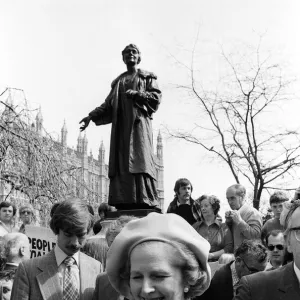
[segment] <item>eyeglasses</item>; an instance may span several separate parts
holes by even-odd
[[[261,271],[260,270],[253,268],[249,267],[243,259],[244,258],[239,257],[243,262],[244,264],[247,268],[250,274],[256,273]]]
[[[293,227],[295,228],[290,228],[291,231],[294,231],[295,235],[297,241],[300,242],[300,227]]]
[[[271,251],[272,251],[276,248],[278,250],[283,250],[284,248],[284,246],[280,244],[275,245],[271,245],[271,244],[266,247]]]
[[[22,215],[27,214],[31,214],[31,211],[22,211],[20,214]]]

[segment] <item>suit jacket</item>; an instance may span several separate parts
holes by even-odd
[[[233,296],[233,285],[231,268],[230,267],[232,263],[230,263],[223,266],[215,272],[215,273],[211,281],[211,283],[209,287],[204,294],[198,297],[197,296],[197,300],[232,300]]]
[[[298,280],[294,271],[293,262],[278,269],[271,271],[260,272],[256,274],[249,275],[242,278],[238,287],[236,296],[233,300],[262,300],[266,299],[279,300],[293,300],[300,299],[300,289]]]
[[[96,281],[96,286],[94,291],[92,300],[118,300],[119,296],[119,294],[112,286],[109,281],[108,276],[106,272],[105,272],[98,275]]]
[[[63,290],[59,282],[58,268],[54,251],[53,249],[52,251],[43,256],[24,261],[19,264],[14,281],[11,297],[11,300],[63,300]],[[98,261],[82,253],[79,253],[80,295],[80,300],[91,300],[94,289],[96,277],[101,271],[101,263]]]

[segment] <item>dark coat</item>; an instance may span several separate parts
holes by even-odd
[[[198,213],[196,208],[195,206],[195,202],[191,197],[190,200],[190,205],[182,205],[182,208],[183,206],[185,210],[180,210],[180,209],[177,205],[178,197],[177,199],[177,195],[169,205],[168,210],[167,208],[167,213],[174,213],[181,216],[183,218],[190,224],[192,225],[196,222],[200,220],[201,220],[200,213]]]
[[[112,83],[112,88],[110,93],[103,104],[88,114],[96,125],[103,125],[112,123],[111,134],[109,164],[109,170],[108,175],[110,178],[115,176],[119,165],[124,165],[128,168],[127,172],[134,173],[146,173],[156,180],[156,171],[153,151],[152,138],[152,132],[151,123],[152,115],[158,108],[161,98],[161,93],[156,82],[156,77],[153,73],[138,69],[138,72],[133,84],[133,90],[140,92],[132,99],[124,97],[124,93],[120,91],[121,81],[126,74],[126,72],[117,77]],[[130,114],[130,119],[126,119],[126,123],[121,124],[118,115],[119,107],[122,97],[127,99],[123,101],[132,101],[132,110]],[[118,161],[120,159],[118,153],[119,147],[123,148],[124,157],[126,157],[126,161],[122,162]],[[120,136],[118,129],[120,126],[129,132],[129,136]]]
[[[97,276],[96,283],[96,284],[92,300],[118,300],[119,296],[120,296],[118,292],[113,288],[109,281],[108,276],[106,272],[102,273],[101,273]]]
[[[293,262],[273,271],[261,272],[246,276],[242,278],[238,287],[236,296],[233,300],[293,300],[300,299],[300,291],[299,284],[298,280],[294,271]]]
[[[233,298],[233,289],[232,274],[230,266],[231,266],[231,263],[223,266],[215,272],[210,285],[206,292],[202,295],[198,297],[197,296],[197,300],[232,300]]]

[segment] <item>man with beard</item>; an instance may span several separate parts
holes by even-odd
[[[196,222],[201,220],[201,216],[200,207],[198,210],[194,200],[192,199],[191,194],[193,190],[193,186],[189,180],[185,178],[181,178],[176,181],[174,189],[175,194],[175,198],[170,204],[167,210],[167,213],[174,213],[181,216],[183,218],[190,224],[192,225]]]
[[[50,226],[55,235],[57,235],[57,245],[52,251],[41,257],[34,258],[20,263],[16,273],[11,299],[14,300],[56,299],[73,300],[84,300],[91,299],[95,286],[95,281],[97,276],[101,271],[101,264],[96,260],[78,251],[84,246],[89,231],[93,223],[91,215],[85,202],[78,199],[69,199],[60,203],[55,210],[50,222]]]

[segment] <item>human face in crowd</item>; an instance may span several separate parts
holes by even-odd
[[[237,257],[235,261],[236,270],[237,274],[240,279],[244,276],[256,273],[262,271],[264,271],[266,267],[267,261],[263,262],[264,263],[259,262],[253,257],[249,255],[242,257]]]
[[[182,186],[180,186],[179,191],[177,193],[178,199],[181,204],[185,203],[190,200],[191,194],[191,186],[189,183],[188,185]]]
[[[288,229],[289,231],[287,237],[287,248],[289,252],[293,254],[295,264],[300,270],[300,207],[298,207],[293,213],[291,217],[290,224]]]
[[[25,224],[30,224],[32,221],[32,211],[28,208],[24,208],[20,213],[20,217],[24,225]]]
[[[268,238],[268,244],[269,256],[271,264],[275,266],[276,265],[282,265],[284,260],[285,252],[285,248],[286,248],[285,244],[284,237],[283,233],[281,233],[276,236],[274,236],[270,235]]]
[[[205,199],[201,201],[200,206],[201,212],[205,220],[206,217],[213,217],[215,216],[214,213],[212,206],[209,201],[208,199]]]
[[[156,242],[145,245],[138,245],[133,250],[130,257],[130,289],[133,296],[134,300],[148,300],[152,299],[163,300],[184,300],[184,283],[182,271],[176,264],[177,260],[178,260],[176,250],[173,246],[162,242]]]
[[[275,218],[279,219],[280,217],[280,215],[283,209],[283,202],[279,202],[277,203],[272,203],[271,205],[271,209],[273,213]]]
[[[7,207],[2,207],[0,211],[0,220],[5,223],[9,223],[12,219],[13,215],[13,207],[11,206]]]
[[[88,232],[87,231],[87,227],[80,232],[75,234],[75,233],[70,230],[65,230],[59,229],[59,232],[57,236],[57,244],[63,252],[69,256],[73,255],[81,249],[85,244],[87,237]]]
[[[3,280],[0,280],[1,290],[2,288],[1,295],[2,295],[1,300],[10,300],[11,298],[11,294],[13,282],[12,280],[1,279]]]
[[[131,47],[127,47],[127,48],[123,54],[123,59],[126,65],[134,65],[138,64],[139,54],[139,53],[136,48],[129,46]]]
[[[230,206],[232,210],[239,210],[243,204],[244,202],[244,196],[242,196],[238,195],[237,191],[233,188],[228,188],[226,192],[226,197]]]

